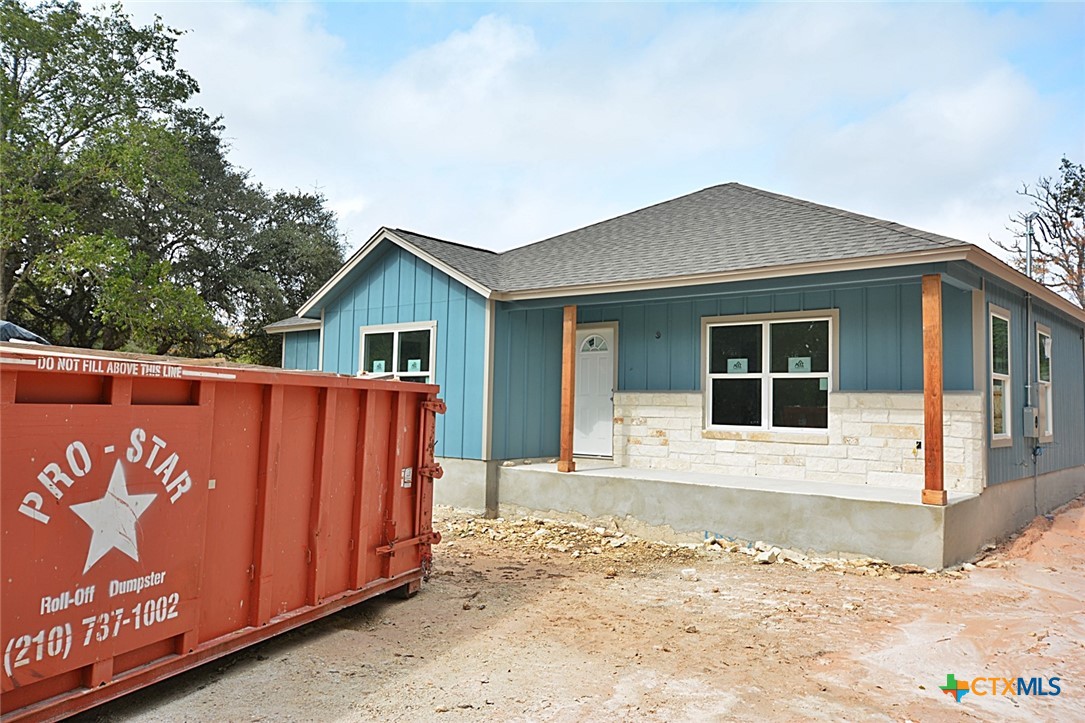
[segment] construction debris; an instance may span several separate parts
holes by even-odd
[[[894,565],[886,561],[867,557],[810,556],[793,549],[783,548],[761,541],[750,542],[723,538],[708,538],[701,544],[643,540],[620,529],[615,522],[613,528],[535,517],[490,519],[453,515],[445,518],[442,533],[446,541],[454,543],[455,538],[485,537],[502,545],[535,551],[542,560],[564,555],[591,569],[597,570],[609,579],[615,577],[620,569],[650,568],[654,563],[692,561],[728,553],[737,560],[747,556],[754,565],[791,564],[810,571],[867,576],[881,576],[898,579],[905,575],[941,575],[960,577],[959,567],[942,573],[913,564]],[[681,569],[681,578],[692,582],[700,580],[695,567]]]

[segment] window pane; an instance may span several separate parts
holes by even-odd
[[[829,371],[829,344],[828,321],[822,321],[775,323],[770,325],[770,336],[771,372],[778,373],[818,372],[823,373]]]
[[[762,369],[762,324],[749,325],[710,327],[710,349],[709,372],[713,374],[726,373],[760,373]]]
[[[1004,380],[998,379],[994,379],[992,385],[992,434],[999,435],[1006,433],[1005,422],[1005,384]]]
[[[417,331],[399,332],[399,343],[398,372],[429,372],[430,350],[430,330],[421,330]]]
[[[1008,321],[999,317],[992,316],[992,356],[993,372],[1000,374],[1009,374],[1009,334]]]
[[[400,381],[426,384],[431,382],[428,376],[415,376],[405,376],[399,377]]]
[[[381,333],[379,334],[366,334],[364,344],[364,360],[362,370],[371,373],[392,373],[392,355],[393,333]]]
[[[794,379],[778,378],[773,380],[772,394],[773,398],[772,423],[775,427],[827,428],[827,387],[826,380],[822,378],[800,378]]]
[[[712,379],[712,395],[711,424],[718,425],[760,426],[762,422],[761,403],[761,380],[757,378],[734,379]]]
[[[1042,431],[1045,436],[1052,436],[1053,424],[1053,401],[1052,386],[1048,382],[1041,385],[1040,394],[1041,392],[1042,414],[1041,418],[1042,424]]]
[[[1051,337],[1041,332],[1038,336],[1039,380],[1046,382],[1051,381],[1050,357],[1051,341]]]

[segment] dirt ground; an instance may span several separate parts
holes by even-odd
[[[373,600],[83,715],[84,721],[346,721],[601,720],[1017,720],[1085,721],[1085,503],[1079,499],[1050,519],[1038,518],[1027,530],[961,572],[930,574],[868,562],[848,564],[802,560],[759,564],[753,556],[714,545],[695,548],[650,543],[610,530],[536,520],[476,520],[442,509],[438,525],[446,540],[435,549],[435,574],[420,594],[408,601]],[[939,690],[951,672],[960,680],[993,677],[1059,677],[1059,696],[966,695],[959,704]]]

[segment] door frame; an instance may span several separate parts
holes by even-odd
[[[619,321],[600,322],[577,323],[575,337],[582,331],[590,331],[602,329],[613,331],[613,386],[611,394],[612,411],[611,416],[611,434],[613,438],[613,421],[614,395],[618,392],[619,380]],[[576,354],[579,355],[580,343],[576,342]],[[591,457],[605,459],[609,457],[598,457],[594,455],[585,455]],[[609,458],[613,458],[613,442],[612,451]],[[574,447],[574,456],[577,454]]]

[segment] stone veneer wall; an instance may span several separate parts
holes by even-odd
[[[614,463],[633,468],[693,471],[725,475],[864,484],[921,489],[923,485],[923,449],[916,450],[916,442],[923,439],[923,393],[891,392],[836,392],[829,394],[829,428],[827,433],[749,431],[705,431],[703,421],[703,397],[701,393],[617,392],[614,398]],[[984,489],[986,454],[983,396],[978,392],[947,393],[944,398],[944,431],[945,489],[978,494]]]

